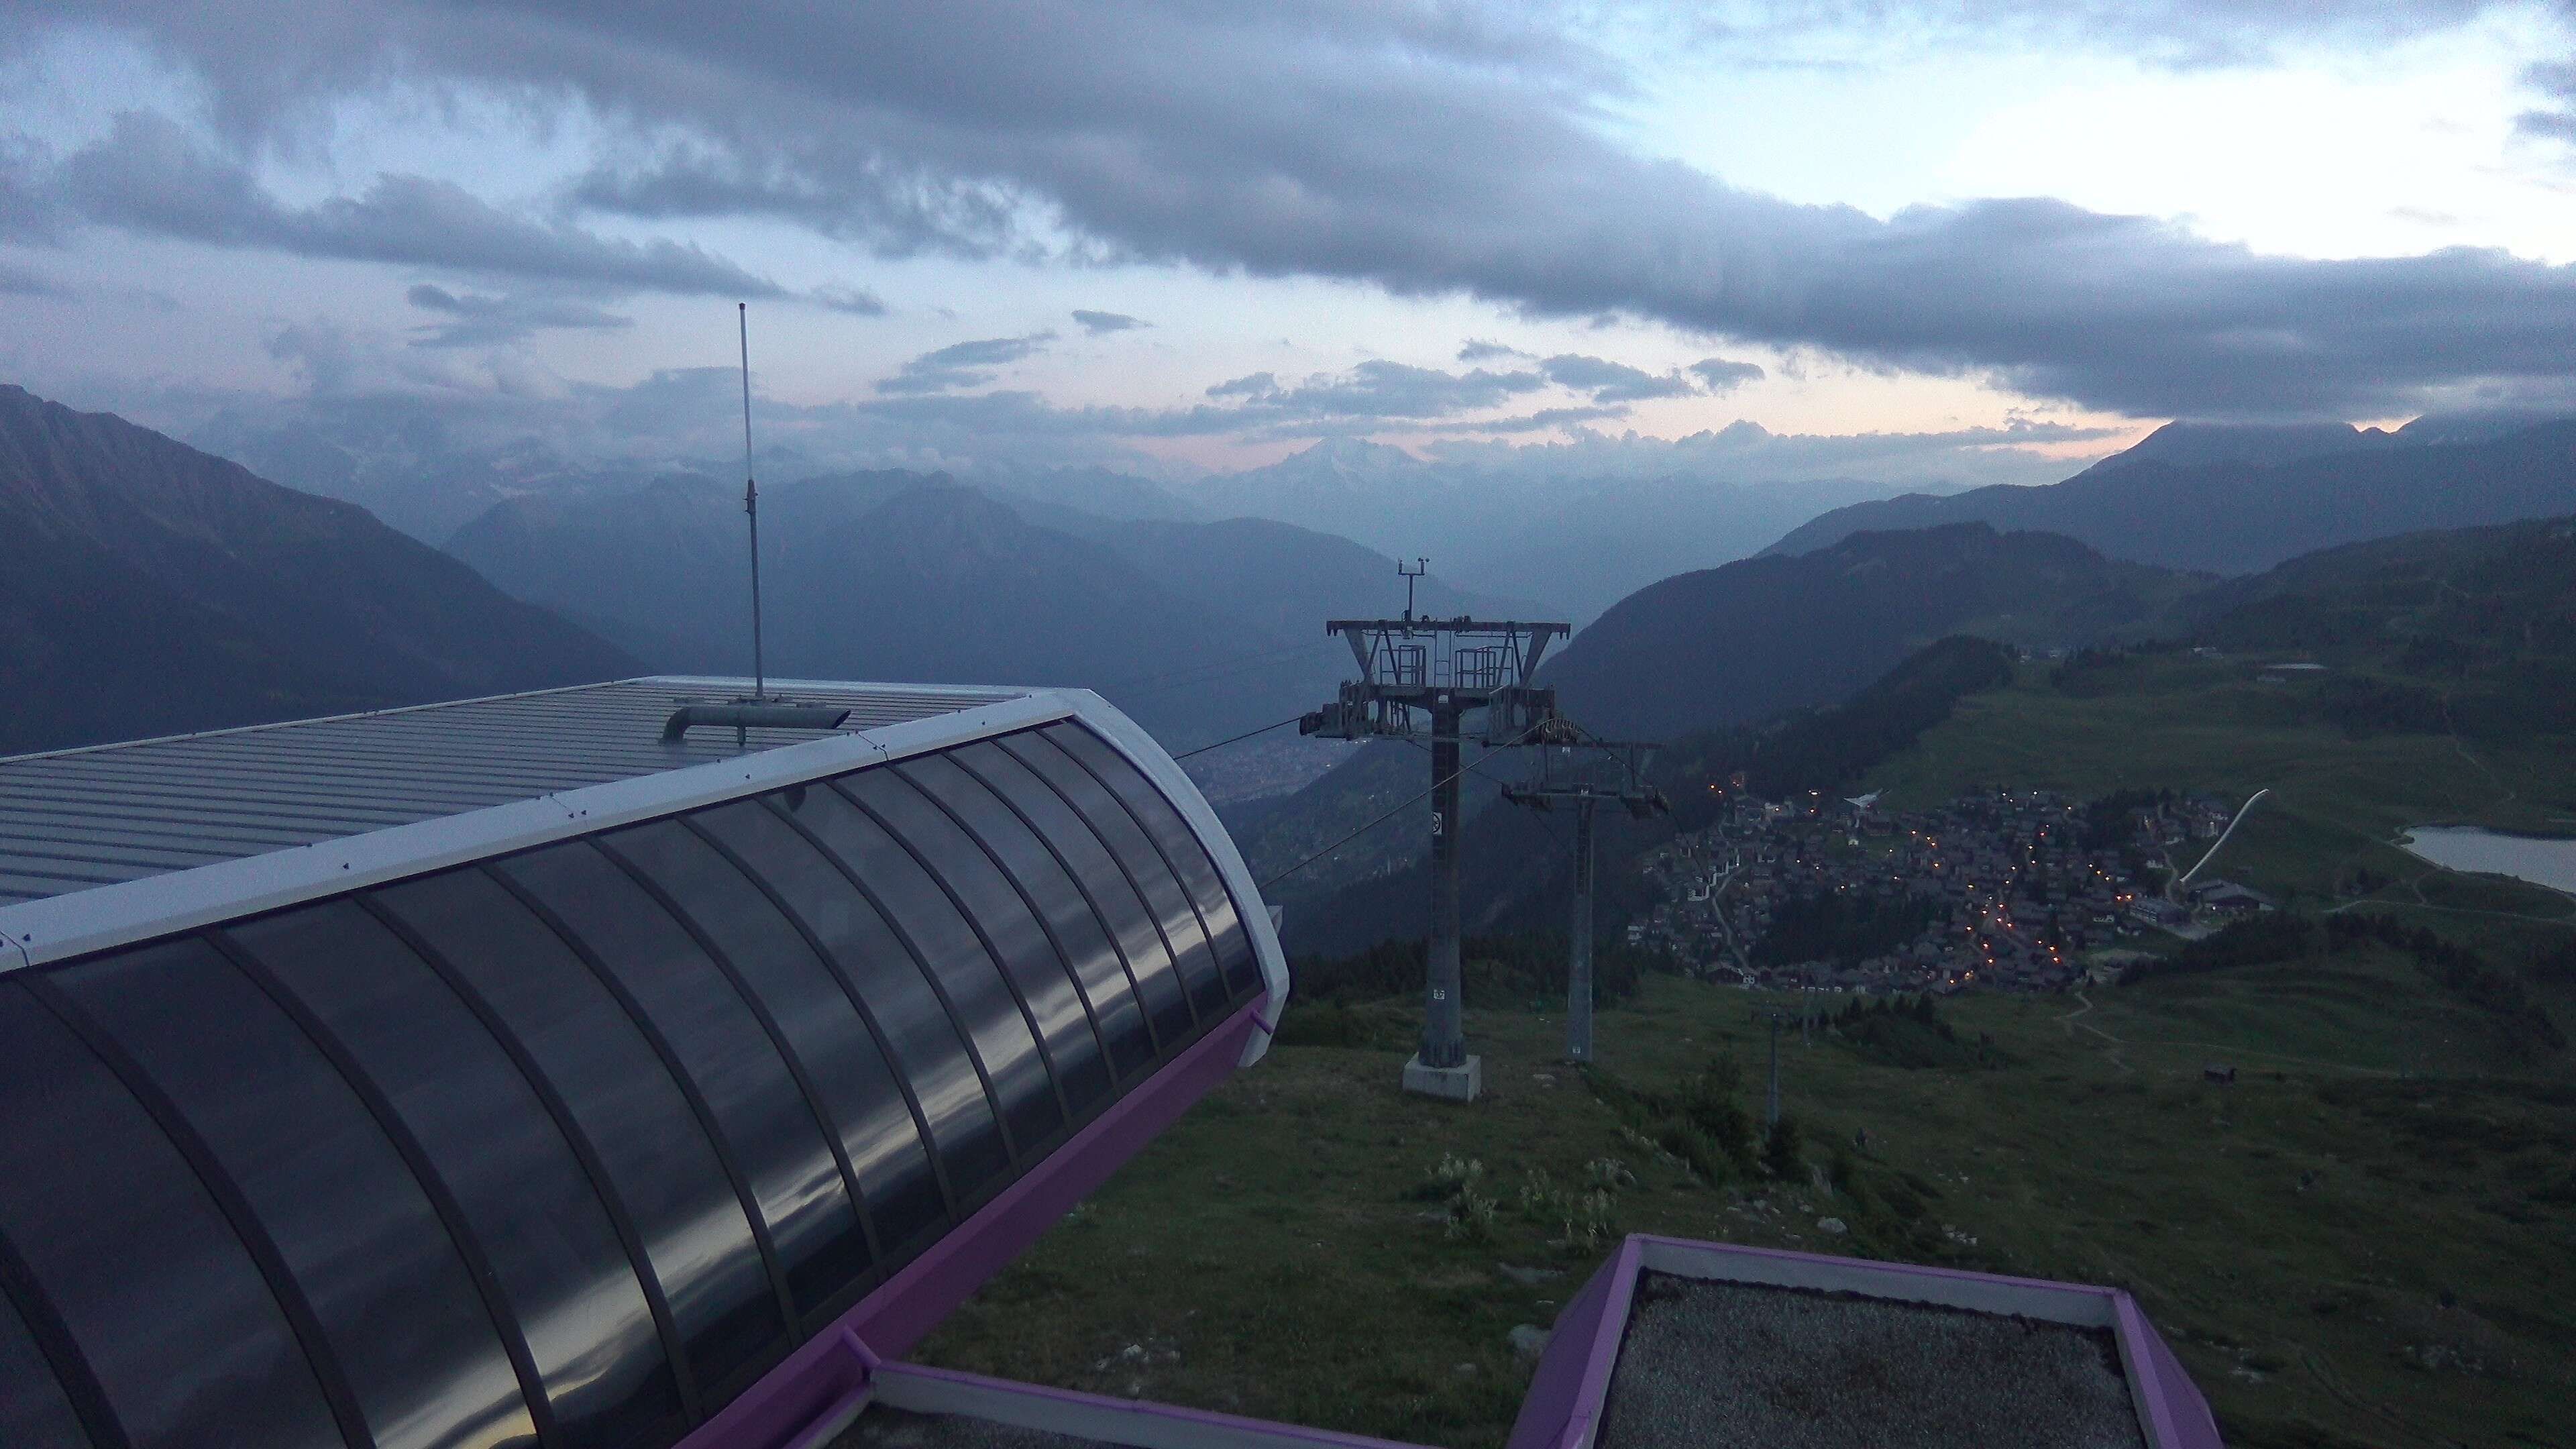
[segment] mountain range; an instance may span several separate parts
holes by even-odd
[[[0,754],[486,694],[642,673],[636,658],[554,615],[504,595],[465,565],[387,527],[357,506],[294,491],[109,414],[80,413],[0,384],[0,530],[11,546],[0,580],[0,687],[11,703],[0,719]]]
[[[7,497],[29,550],[10,580],[11,678],[35,704],[19,712],[17,745],[224,723],[649,669],[736,671],[748,665],[748,616],[737,485],[705,473],[568,469],[540,448],[493,455],[450,491],[485,505],[450,535],[446,560],[349,507],[267,484],[244,469],[105,415],[74,414],[11,389]],[[1676,572],[1613,602],[1549,667],[1572,715],[1605,733],[1662,737],[1831,703],[1933,636],[1961,631],[2034,647],[2072,646],[2151,633],[2210,581],[2154,564],[2175,552],[2241,573],[2305,539],[2394,529],[2412,519],[2576,510],[2576,423],[2510,428],[2423,420],[2393,434],[2347,427],[2221,428],[2177,423],[2062,484],[1888,500],[1829,513],[1756,560]],[[764,489],[768,665],[774,673],[1075,683],[1100,688],[1182,749],[1312,707],[1346,672],[1325,618],[1395,612],[1403,598],[1390,558],[1348,538],[1274,519],[1212,516],[1254,498],[1430,517],[1470,497],[1475,468],[1363,443],[1332,441],[1255,475],[1174,491],[1098,468],[973,481],[909,472],[842,473]],[[1512,546],[1635,571],[1737,548],[1729,528],[1795,494],[1636,473],[1509,492],[1496,516],[1553,519]],[[334,487],[410,477],[454,449],[389,423],[373,448],[331,455],[337,435],[261,433],[269,452],[347,463]],[[1433,575],[1420,586],[1424,614],[1543,615],[1590,584],[1537,562],[1510,572],[1530,598],[1471,593]],[[2066,521],[2068,535],[1971,518],[1943,528],[1836,532],[1857,517],[1977,510]],[[1679,499],[1649,544],[1619,538],[1665,494]]]
[[[1832,703],[1880,676],[1908,653],[1942,635],[1966,632],[2029,648],[2076,647],[2150,625],[2209,579],[2114,559],[2068,537],[1969,522],[1916,530],[1861,532],[1801,556],[1767,555],[1667,578],[1621,600],[1541,670],[1568,713],[1591,729],[1613,737],[1665,739],[1696,729],[1751,722],[1791,709]]]
[[[2139,445],[2052,486],[1979,488],[1944,496],[1915,494],[1840,507],[1793,529],[1764,552],[1778,555],[1806,554],[1864,530],[1913,529],[1960,522],[2061,533],[2130,562],[2225,574],[2251,574],[2317,549],[2427,529],[2501,523],[2576,511],[2576,420],[2503,431],[2435,422],[2388,433],[2348,429],[2227,430],[2198,437],[2188,425],[2171,425]]]
[[[1959,558],[2050,557],[2087,575],[2143,582],[2136,599],[2150,607],[2136,647],[2078,650],[2040,675],[2023,665],[2020,680],[2069,699],[2159,691],[2175,660],[2238,694],[2190,707],[2196,751],[2223,740],[2234,710],[2252,710],[2264,729],[2295,721],[2330,725],[2346,735],[2421,734],[2449,737],[2455,749],[2522,746],[2576,729],[2576,517],[2431,531],[2310,553],[2248,578],[2217,580],[2109,563],[2063,537],[1997,534],[1976,523],[1905,534],[1862,534],[1799,560],[1750,559],[1696,580],[1695,595],[1774,606],[1810,596],[1817,584],[1766,565],[1836,561],[1862,574],[1938,572],[1897,555],[1949,549]],[[1766,715],[1742,704],[1737,724],[1693,728],[1670,739],[1654,769],[1676,804],[1668,825],[1604,814],[1602,926],[1615,930],[1633,874],[1621,862],[1670,833],[1706,823],[1709,799],[1738,773],[1763,798],[1854,790],[1875,767],[1899,761],[1966,698],[2015,681],[2014,651],[1969,627],[1905,652],[1861,682]],[[1337,847],[1278,887],[1292,950],[1340,955],[1424,931],[1427,885],[1419,807]],[[1553,927],[1549,912],[1569,887],[1560,829],[1494,803],[1494,782],[1474,791],[1462,853],[1463,915],[1470,932]],[[1378,745],[1237,828],[1248,855],[1275,874],[1313,851],[1307,839],[1340,840],[1334,820],[1365,821],[1423,789],[1420,752]],[[2011,734],[1989,742],[2007,755],[2046,750],[2048,740]],[[1864,607],[1903,606],[1902,594],[1846,594]],[[1488,757],[1478,767],[1508,779],[1514,764]],[[2293,672],[2265,667],[2286,658],[2323,667]],[[2013,729],[2009,713],[1987,728]]]
[[[1173,522],[1263,518],[1348,538],[1388,557],[1426,556],[1447,577],[1483,592],[1546,601],[1548,616],[1585,622],[1620,596],[1659,577],[1748,555],[1820,511],[1913,488],[1943,490],[1940,474],[1882,457],[1806,456],[1811,441],[1776,437],[1747,422],[1679,443],[1613,438],[1526,453],[1437,450],[1430,456],[1357,438],[1328,438],[1263,468],[1186,482],[1159,481],[1098,466],[1039,468],[993,460],[953,475],[1049,528],[1071,516]],[[186,440],[288,486],[361,504],[389,524],[435,546],[502,502],[631,491],[656,478],[683,474],[740,489],[736,459],[685,450],[621,455],[613,433],[571,441],[461,426],[434,409],[391,399],[319,399],[292,406],[240,404],[189,424]],[[763,487],[848,471],[783,443],[764,447],[755,462]],[[1855,480],[1837,469],[1898,469],[1905,485]],[[2016,478],[2042,462],[1984,471]]]
[[[2252,578],[2229,581],[2188,602],[2189,640],[2232,653],[2269,653],[2327,665],[2312,699],[2325,716],[2353,731],[2414,730],[2498,741],[2576,729],[2576,519],[2556,518],[2477,528],[2435,531],[2351,545],[2303,556]]]
[[[1626,594],[1667,575],[1742,558],[1818,512],[1895,493],[1888,485],[1840,478],[1744,484],[1706,472],[1598,473],[1532,478],[1510,469],[1420,458],[1403,449],[1357,439],[1330,439],[1270,466],[1210,479],[1175,491],[1210,517],[1259,516],[1346,536],[1397,557],[1427,556],[1452,578],[1471,580],[1481,589],[1545,600],[1555,617],[1583,625]]]
[[[1327,617],[1395,613],[1403,597],[1392,561],[1344,539],[1266,520],[1117,520],[922,473],[882,472],[823,477],[763,490],[761,539],[768,669],[783,676],[1065,684],[1097,688],[1179,749],[1291,716],[1329,697],[1348,666],[1344,647],[1322,633]],[[506,500],[456,532],[447,549],[513,595],[566,614],[664,669],[742,672],[749,667],[748,583],[740,496],[731,485],[674,474],[629,491],[589,489]],[[1420,606],[1430,612],[1496,615],[1520,606],[1459,591],[1431,576],[1420,584]]]

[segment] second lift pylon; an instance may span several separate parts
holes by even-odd
[[[1593,1061],[1593,980],[1596,809],[1604,804],[1616,805],[1637,819],[1670,812],[1670,804],[1664,793],[1647,782],[1647,772],[1658,746],[1641,742],[1594,741],[1551,745],[1536,751],[1536,767],[1524,784],[1506,787],[1502,796],[1515,804],[1541,811],[1571,808],[1576,824],[1573,901],[1569,926],[1569,971],[1565,1059],[1581,1065]]]

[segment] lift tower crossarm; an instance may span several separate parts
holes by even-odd
[[[1571,633],[1563,622],[1486,621],[1463,617],[1451,619],[1330,620],[1326,632],[1341,635],[1349,646],[1359,678],[1342,684],[1335,702],[1301,719],[1302,734],[1349,739],[1414,735],[1413,710],[1431,714],[1436,738],[1441,719],[1484,710],[1481,742],[1492,748],[1516,744],[1553,733],[1557,722],[1554,690],[1531,682],[1551,643]]]

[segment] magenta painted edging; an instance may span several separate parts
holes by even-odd
[[[1557,1316],[1548,1346],[1538,1363],[1505,1449],[1552,1449],[1560,1438],[1578,1403],[1584,1374],[1593,1353],[1605,1306],[1618,1279],[1619,1254],[1607,1256],[1582,1288]]]
[[[2133,1370],[2159,1449],[2223,1449],[2223,1443],[2205,1398],[2129,1293],[2119,1292],[2114,1303],[2122,1336],[2137,1346]]]
[[[1582,1441],[1594,1428],[1622,1342],[1641,1265],[1644,1236],[1630,1234],[1594,1277],[1604,1285],[1597,1316],[1589,1325],[1564,1324],[1541,1365],[1563,1348],[1577,1368],[1564,1379],[1550,1379],[1551,1390],[1570,1379],[1570,1389],[1544,1406],[1526,1400],[1507,1449],[1525,1449],[1522,1433],[1525,1425],[1532,1431],[1526,1449],[1552,1449]],[[1534,1377],[1531,1399],[1538,1397],[1538,1382]]]
[[[951,1231],[682,1440],[677,1449],[779,1449],[864,1384],[877,1362],[904,1354],[998,1269],[1013,1259],[1232,1069],[1254,1024],[1258,1003],[1246,1005],[1124,1096]]]
[[[1744,1245],[1641,1234],[1634,1237],[1639,1241],[1692,1250],[1715,1250],[1731,1256],[1756,1257],[1803,1262],[1864,1267],[1875,1272],[1996,1284],[2116,1299],[2120,1291],[2097,1285],[1941,1268],[1933,1266],[1777,1249],[1766,1249]]]
[[[1198,1426],[1284,1437],[1334,1449],[1424,1449],[1416,1445],[1283,1422],[1261,1420],[1153,1402],[1110,1397],[963,1372],[911,1364],[891,1364],[881,1371],[884,1375],[963,1384],[1021,1397],[1127,1413],[1142,1413]]]

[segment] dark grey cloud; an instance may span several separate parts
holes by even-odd
[[[1678,372],[1660,375],[1598,357],[1579,354],[1561,354],[1544,359],[1539,366],[1549,380],[1571,390],[1589,393],[1595,403],[1609,404],[1693,395],[1701,390]]]
[[[2517,116],[2516,129],[2521,134],[2576,144],[2576,61],[2537,62],[2526,69],[2522,80],[2546,98],[2543,104]]]
[[[23,137],[0,134],[0,240],[20,242],[52,242],[59,239],[68,221],[60,202],[44,179],[48,161],[41,150]]]
[[[199,72],[227,135],[282,133],[318,101],[398,83],[491,87],[531,107],[578,103],[611,138],[580,204],[647,219],[771,216],[883,250],[1194,266],[1219,274],[1300,275],[1369,283],[1399,295],[1472,294],[1539,316],[1644,319],[1707,335],[1835,353],[1868,366],[1990,377],[2025,392],[2150,416],[2381,415],[2466,387],[2527,387],[2576,376],[2576,269],[2466,248],[2413,258],[2314,261],[2260,255],[2155,221],[2024,199],[1921,208],[1884,221],[1847,207],[1798,205],[1624,149],[1598,120],[1628,82],[1566,13],[1333,0],[1256,7],[1150,0],[1105,9],[1008,0],[858,10],[786,4],[453,10],[400,0],[352,0],[328,24],[216,0],[59,1],[46,16],[106,15]],[[1805,6],[1836,25],[1947,26],[2098,24],[2162,30],[2210,63],[2290,35],[2352,44],[2461,22],[2472,0],[2396,8],[2167,0],[2145,6],[1851,2]],[[281,228],[183,171],[172,191],[115,193],[139,218],[256,238]],[[423,200],[400,190],[288,215],[339,236],[374,237],[365,217]],[[428,262],[413,248],[349,239],[330,253]],[[519,221],[529,250],[562,231]]]
[[[1007,181],[964,175],[868,145],[852,154],[819,136],[775,137],[752,147],[670,138],[603,161],[575,184],[571,199],[590,209],[648,220],[687,220],[710,216],[754,216],[783,221],[896,258],[935,253],[981,259],[1034,250],[1024,230],[1025,190]],[[820,110],[800,108],[804,119],[823,120]]]
[[[879,394],[922,394],[948,392],[990,384],[998,375],[988,369],[1021,360],[1042,350],[1055,338],[1053,331],[1018,337],[959,342],[919,355],[905,363],[896,374],[875,383]]]
[[[1757,364],[1712,357],[1690,364],[1688,371],[1698,376],[1711,393],[1724,393],[1751,382],[1764,379],[1766,371]]]
[[[0,260],[0,295],[39,297],[56,297],[70,295],[64,288],[41,274]]]
[[[297,398],[216,391],[161,380],[65,387],[33,376],[27,382],[76,406],[110,409],[229,455],[233,439],[303,426],[412,476],[541,477],[585,469],[722,471],[740,466],[740,376],[732,366],[663,370],[631,385],[509,386],[462,352],[410,348],[400,334],[369,337],[322,321],[279,329],[270,347],[313,385]],[[1618,405],[1583,405],[1497,419],[1403,420],[1401,431],[1440,438],[1417,449],[1439,462],[1451,484],[1563,502],[1566,479],[1690,479],[1713,484],[1864,478],[1910,485],[2051,482],[2079,466],[2030,451],[2030,443],[2111,443],[2114,431],[2040,421],[1948,432],[1827,436],[1773,433],[1746,422],[1676,440],[1602,429],[1627,413]],[[808,405],[754,393],[762,476],[782,479],[862,468],[897,467],[973,472],[1095,465],[1171,480],[1190,471],[1139,446],[1153,439],[1248,436],[1293,442],[1383,430],[1369,419],[1263,421],[1238,403],[1210,401],[1174,408],[1058,406],[1024,390],[890,396]]]
[[[1582,427],[1626,418],[1631,410],[1626,406],[1613,404],[1538,409],[1528,414],[1496,420],[1480,420],[1467,425],[1464,429],[1478,434],[1515,435]]]
[[[1714,480],[1949,479],[1965,485],[1988,482],[2037,483],[2057,481],[2078,466],[2033,450],[2035,444],[2107,445],[2127,434],[2119,429],[2019,417],[2004,424],[1933,432],[1874,432],[1830,435],[1777,433],[1747,419],[1670,441],[1629,432],[1616,436],[1577,430],[1566,441],[1520,444],[1484,439],[1460,439],[1431,443],[1426,449],[1434,458],[1485,476],[1539,483],[1571,477],[1611,476],[1651,478],[1677,473]]]
[[[152,113],[119,114],[108,137],[63,159],[53,183],[67,207],[89,221],[149,234],[225,246],[266,248],[308,256],[392,263],[486,276],[528,278],[697,295],[778,297],[783,289],[691,244],[606,238],[567,223],[534,221],[505,212],[453,184],[417,176],[384,175],[360,195],[292,209],[265,192],[248,169],[204,144],[176,123]]]
[[[277,330],[266,341],[268,355],[291,365],[303,374],[310,394],[322,397],[342,395],[352,390],[352,384],[366,374],[369,362],[362,343],[345,329],[325,321],[289,324]]]
[[[1318,374],[1292,385],[1282,385],[1272,373],[1263,371],[1206,388],[1207,397],[1237,403],[1233,411],[1248,421],[1323,423],[1444,419],[1501,405],[1544,386],[1546,380],[1534,372],[1499,373],[1481,368],[1459,374],[1372,358],[1341,375]]]
[[[862,316],[884,316],[888,310],[886,303],[872,291],[844,284],[829,284],[815,289],[809,296],[811,300],[827,309]]]
[[[632,326],[631,319],[582,300],[559,297],[458,293],[426,282],[409,287],[405,297],[413,306],[438,314],[444,319],[416,329],[415,347],[488,346],[518,341],[543,330],[613,330]]]
[[[1601,406],[1544,410],[1521,418],[1481,416],[1549,385],[1537,372],[1497,373],[1481,369],[1458,373],[1369,359],[1344,372],[1284,381],[1272,372],[1253,373],[1207,386],[1204,403],[1174,408],[1102,406],[1057,407],[1021,389],[966,394],[947,386],[879,386],[880,396],[856,407],[872,419],[926,429],[931,435],[1107,440],[1201,437],[1296,440],[1367,433],[1391,427],[1478,432],[1531,432],[1625,416],[1626,408]],[[903,377],[952,371],[978,361],[1002,360],[990,353],[942,359],[935,352],[908,364]],[[1004,339],[1001,344],[959,344],[963,347],[996,347],[1025,339]]]
[[[1497,342],[1475,339],[1469,339],[1456,353],[1455,360],[1466,364],[1508,358],[1534,359],[1534,354]]]
[[[1152,324],[1131,316],[1111,312],[1077,309],[1070,313],[1075,322],[1083,328],[1086,334],[1095,336],[1107,333],[1150,327]]]
[[[1831,64],[1870,44],[1903,48],[1960,36],[1991,45],[2111,48],[2144,63],[2179,70],[2257,64],[2274,58],[2286,43],[2335,46],[2381,45],[2450,30],[2502,6],[2491,0],[2412,0],[2406,4],[2335,4],[2309,0],[1772,0],[1764,5],[1713,10],[1634,6],[1676,39],[1777,64]]]

